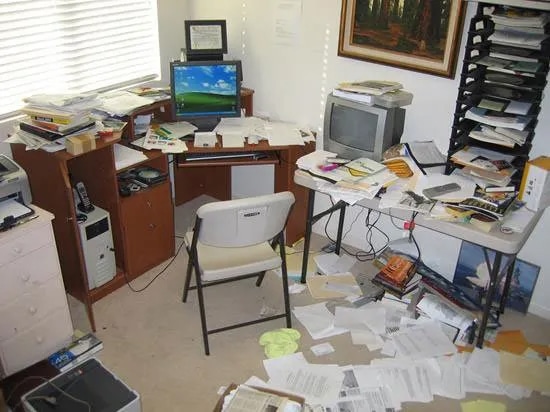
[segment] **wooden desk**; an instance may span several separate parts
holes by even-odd
[[[500,282],[501,264],[503,256],[508,256],[511,262],[508,268],[504,295],[506,295],[513,269],[513,261],[527,240],[542,215],[542,210],[536,213],[522,233],[503,233],[497,230],[489,232],[484,232],[469,224],[452,223],[433,219],[426,219],[419,215],[414,220],[416,225],[481,246],[485,252],[489,250],[494,251],[495,257],[492,265],[487,261],[490,277],[488,289],[478,336],[477,345],[482,347],[490,311],[493,305],[493,300]],[[296,184],[308,190],[306,226],[301,281],[305,284],[307,273],[307,266],[310,242],[313,224],[323,217],[336,211],[340,213],[338,226],[335,253],[340,253],[345,212],[347,204],[341,201],[324,211],[314,215],[314,200],[318,182],[306,172],[299,170],[295,174],[294,179]],[[411,220],[412,212],[401,209],[379,209],[379,198],[361,200],[357,205],[403,220]],[[498,310],[503,310],[502,304]]]
[[[214,153],[218,151],[230,152],[257,151],[268,152],[268,158],[256,160],[246,159],[232,159],[197,161],[190,162],[185,160],[185,154],[177,155],[174,168],[175,205],[180,205],[203,194],[209,195],[220,200],[231,200],[231,166],[274,164],[274,192],[289,191],[294,193],[296,202],[290,215],[286,231],[286,243],[291,245],[301,238],[305,232],[307,193],[306,189],[294,183],[294,173],[296,169],[296,159],[315,150],[315,143],[309,143],[304,146],[271,146],[265,141],[261,141],[256,145],[245,144],[245,148],[222,148],[219,140],[216,148],[195,148],[192,142],[187,142],[189,149],[188,153]]]
[[[107,143],[97,138],[95,150],[76,156],[63,151],[51,153],[41,150],[27,150],[23,144],[11,144],[14,159],[27,173],[32,193],[33,203],[54,214],[53,226],[66,291],[85,304],[92,329],[96,331],[92,308],[93,303],[135,278],[173,256],[175,252],[174,233],[173,205],[169,180],[151,186],[128,197],[119,196],[117,174],[123,170],[116,170],[113,147],[114,142]],[[83,181],[92,203],[109,212],[115,252],[116,272],[114,279],[99,287],[90,290],[79,229],[73,192],[73,184]],[[146,151],[147,160],[133,166],[148,166],[168,173],[168,157],[159,151]]]

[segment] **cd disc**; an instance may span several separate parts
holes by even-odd
[[[149,179],[158,177],[160,174],[158,171],[154,170],[141,170],[143,171],[139,171],[138,176],[144,179]]]

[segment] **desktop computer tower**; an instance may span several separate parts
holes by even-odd
[[[95,205],[93,211],[83,214],[87,217],[78,224],[88,280],[89,289],[93,289],[102,285],[113,279],[116,273],[116,266],[113,242],[109,212]]]

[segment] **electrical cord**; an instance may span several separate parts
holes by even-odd
[[[132,292],[138,293],[142,292],[148,288],[153,282],[169,268],[178,255],[180,251],[185,243],[183,240],[178,247],[174,255],[161,271],[154,276],[146,285],[138,289],[136,289],[131,285],[130,281],[127,276],[126,272],[123,272],[126,283]],[[175,235],[175,239],[184,239],[184,236]]]
[[[75,402],[79,403],[86,406],[88,412],[92,411],[91,405],[87,402],[81,399],[75,397],[67,392],[68,388],[62,389],[51,381],[51,380],[42,376],[28,376],[16,384],[15,386],[5,400],[5,404],[7,405],[9,401],[16,392],[22,385],[30,380],[37,379],[47,383],[55,389],[61,393],[59,394],[67,397]],[[50,405],[55,407],[57,404],[59,396],[33,396],[25,399],[30,400],[43,400]],[[18,408],[22,401],[21,399],[15,406],[14,409]]]
[[[363,262],[367,261],[374,260],[379,253],[385,249],[389,242],[389,236],[376,225],[380,219],[382,213],[378,212],[373,212],[371,209],[367,209],[368,211],[365,220],[365,226],[367,227],[367,231],[365,238],[368,246],[368,250],[353,252],[347,249],[343,246],[340,247],[343,252],[354,257],[359,261]],[[385,240],[384,244],[378,249],[374,247],[373,237],[376,232],[383,236]],[[333,244],[335,241],[328,232],[328,226],[333,215],[331,211],[325,223],[324,230],[325,235]],[[347,229],[342,237],[343,241],[347,235],[352,229],[354,225],[365,209],[363,207],[360,212],[356,216]],[[371,216],[376,213],[373,221],[371,221]],[[332,207],[334,203],[331,198]]]

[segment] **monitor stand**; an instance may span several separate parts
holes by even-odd
[[[219,118],[205,118],[201,119],[196,119],[190,122],[198,128],[196,131],[201,132],[212,132],[218,124],[220,120]]]
[[[187,61],[223,61],[223,54],[201,54],[187,53],[186,58],[187,56]]]

